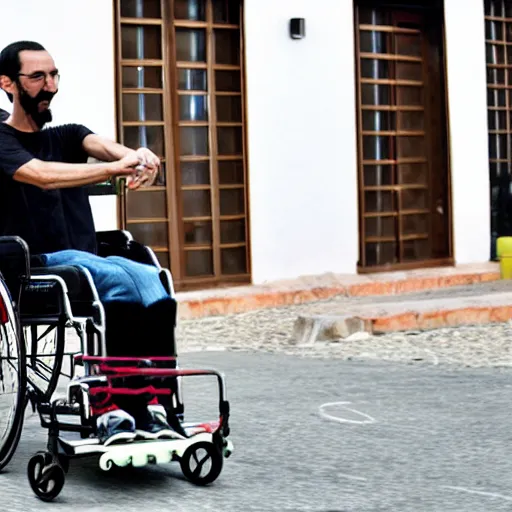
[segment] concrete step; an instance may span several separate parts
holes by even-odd
[[[301,315],[294,324],[293,340],[300,344],[309,344],[317,341],[343,339],[361,333],[380,334],[399,331],[412,331],[509,321],[512,317],[512,281],[497,281],[493,283],[486,283],[448,289],[439,289],[421,293],[409,294],[398,297],[386,297],[361,300],[332,301],[313,305],[307,315]]]
[[[500,279],[498,263],[489,262],[477,265],[462,265],[451,267],[440,267],[417,270],[358,275],[327,274],[320,276],[306,276],[299,279],[267,283],[260,285],[251,285],[195,291],[177,293],[179,319],[189,319],[209,316],[235,314],[265,308],[270,308],[328,300],[337,297],[355,298],[360,297],[396,296],[417,292],[494,282]]]

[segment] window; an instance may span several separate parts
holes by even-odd
[[[380,1],[378,8],[366,2],[356,8],[356,33],[359,157],[360,269],[374,269],[410,265],[448,256],[448,204],[447,187],[443,188],[447,181],[447,160],[443,155],[444,129],[436,129],[442,121],[442,101],[432,99],[434,93],[438,98],[445,93],[440,66],[431,58],[430,35],[427,31],[434,21],[432,13],[419,9],[385,7]],[[436,30],[441,31],[438,19]]]
[[[511,123],[512,107],[512,4],[503,0],[486,0],[485,5],[487,86],[489,156],[489,164],[491,195],[491,258],[496,256],[496,241],[499,236],[510,233],[510,217],[507,204],[510,200],[511,145],[512,129]]]
[[[132,147],[146,145],[162,157],[164,168],[157,185],[142,191],[128,192],[122,202],[122,213],[126,227],[137,239],[153,248],[164,266],[171,268],[178,288],[249,280],[249,251],[245,145],[245,119],[241,11],[240,0],[119,0],[119,33],[120,121],[124,143]]]

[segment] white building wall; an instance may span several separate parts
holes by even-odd
[[[245,0],[245,50],[247,83],[248,145],[251,254],[254,283],[326,272],[355,273],[358,255],[358,213],[354,62],[354,38],[352,0]],[[107,0],[18,0],[1,4],[0,48],[19,39],[39,40],[52,53],[62,74],[60,90],[53,103],[55,123],[75,122],[85,124],[98,133],[116,138],[113,1]],[[488,261],[490,239],[488,157],[483,0],[465,0],[463,10],[458,0],[445,0],[445,9],[455,258],[458,264]],[[97,229],[115,229],[117,225],[115,196],[91,197]],[[288,24],[291,17],[303,17],[306,21],[306,38],[292,41],[288,34]],[[9,110],[10,105],[5,95],[0,94],[0,107]]]
[[[248,151],[253,282],[258,283],[270,280],[330,272],[355,273],[358,254],[358,230],[353,16],[351,0],[245,0],[245,49],[247,85]],[[289,18],[301,17],[306,19],[306,37],[302,40],[291,40],[288,34]]]
[[[116,139],[114,43],[113,1],[107,0],[16,0],[14,1],[2,1],[0,7],[0,48],[18,40],[33,40],[42,44],[52,55],[61,74],[60,90],[52,102],[54,125],[70,122],[84,124],[94,132]],[[117,229],[116,200],[115,196],[91,197],[91,202],[96,223],[98,229]],[[0,92],[0,108],[10,111],[11,107],[6,95]]]
[[[490,253],[490,193],[488,151],[488,137],[484,6],[483,0],[464,0],[463,8],[459,0],[444,0],[445,6],[446,43],[451,164],[453,221],[454,231],[454,255],[457,263],[473,263],[489,261]]]

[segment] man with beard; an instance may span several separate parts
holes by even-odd
[[[106,329],[108,354],[120,356],[147,356],[172,355],[169,332],[169,320],[175,318],[176,304],[161,284],[158,269],[119,257],[102,258],[96,255],[96,237],[92,214],[85,186],[124,176],[130,188],[135,189],[146,183],[153,184],[160,166],[159,158],[146,148],[131,149],[95,134],[85,126],[73,124],[44,128],[52,119],[50,104],[59,86],[59,72],[52,57],[39,42],[21,41],[8,45],[0,54],[0,87],[5,91],[13,106],[11,115],[0,124],[0,235],[18,235],[27,242],[31,252],[42,266],[69,265],[83,266],[91,272],[106,312]],[[165,409],[160,405],[131,401],[130,415],[126,412],[127,406],[119,400],[98,412],[98,432],[104,443],[134,439],[138,436],[147,439],[177,436],[167,423]],[[87,164],[89,155],[104,163]]]

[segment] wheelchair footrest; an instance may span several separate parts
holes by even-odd
[[[188,448],[197,443],[214,443],[213,433],[199,433],[189,438],[168,440],[144,441],[134,441],[121,444],[104,446],[97,438],[84,440],[66,440],[59,437],[59,442],[64,453],[69,456],[81,456],[97,454],[101,454],[99,462],[100,468],[106,471],[114,466],[123,467],[130,465],[140,467],[150,464],[165,464],[179,459]],[[233,450],[231,441],[226,441],[226,446],[230,452]]]

